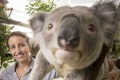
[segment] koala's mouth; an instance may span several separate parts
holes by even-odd
[[[54,49],[56,48],[52,49],[52,52],[58,62],[62,64],[63,63],[71,63],[69,64],[76,62],[80,59],[81,55],[79,51],[72,50],[68,51],[70,50],[58,49]]]

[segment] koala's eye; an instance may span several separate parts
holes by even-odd
[[[52,29],[53,27],[53,26],[50,22],[48,25],[48,30]]]
[[[92,33],[93,32],[95,31],[95,27],[94,24],[90,24],[88,27],[88,31],[89,29]]]

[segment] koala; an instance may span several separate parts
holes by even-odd
[[[92,71],[91,66],[95,66],[92,64],[97,61],[100,56],[103,49],[103,46],[110,47],[115,35],[119,29],[119,18],[120,16],[118,12],[120,12],[120,11],[115,3],[115,1],[110,1],[106,0],[108,1],[101,1],[95,4],[91,7],[81,6],[76,6],[72,7],[68,6],[63,6],[55,9],[49,12],[45,13],[44,12],[38,13],[32,18],[30,20],[30,25],[32,30],[33,30],[35,42],[34,43],[40,47],[40,48],[36,56],[35,64],[31,73],[30,78],[29,80],[42,80],[46,74],[54,68],[58,73],[61,78],[62,76],[64,80],[93,80],[89,78],[91,77]],[[104,60],[98,74],[96,79],[94,80],[103,80],[103,74],[109,71],[109,66],[106,61],[107,60]],[[114,80],[112,79],[105,79],[108,80]]]

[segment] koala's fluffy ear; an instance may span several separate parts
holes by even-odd
[[[117,32],[119,26],[118,25],[119,21],[120,21],[118,17],[118,14],[119,14],[118,11],[116,4],[113,4],[116,2],[112,1],[108,2],[101,2],[103,1],[100,2],[92,7],[92,8],[94,12],[98,17],[101,21],[101,27],[103,31],[104,35],[104,39],[106,40],[104,40],[107,45],[110,45],[114,37],[116,32]]]
[[[30,27],[32,28],[33,32],[34,39],[33,37],[32,42],[33,43],[31,43],[33,47],[33,48],[34,50],[35,49],[35,46],[36,48],[39,44],[40,38],[40,34],[38,33],[42,31],[44,26],[43,26],[45,18],[46,20],[47,14],[48,13],[38,13],[36,14],[34,15],[36,16],[32,16],[34,17],[30,19]],[[33,54],[31,55],[35,55],[37,54]],[[33,52],[35,51],[33,50]]]
[[[32,29],[35,33],[36,32],[40,31],[38,32],[42,31],[43,27],[44,21],[47,15],[47,13],[37,13],[37,15],[36,13],[34,17],[30,19],[30,25]]]

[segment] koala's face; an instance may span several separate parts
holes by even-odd
[[[50,13],[46,19],[45,20],[43,27],[42,34],[40,40],[40,46],[43,53],[48,60],[49,61],[53,64],[55,65],[57,64],[61,65],[64,64],[68,64],[76,68],[80,68],[79,69],[86,67],[91,64],[97,59],[100,54],[102,48],[103,42],[103,34],[101,26],[103,26],[99,23],[101,23],[100,19],[88,8],[84,7],[73,7],[75,8],[64,7],[64,9],[62,8],[60,8]]]
[[[45,13],[41,13],[34,16],[30,21],[31,28],[33,29],[35,38],[35,43],[39,44],[41,49],[40,49],[48,61],[55,66],[59,65],[58,66],[66,64],[69,65],[74,68],[81,69],[82,69],[88,66],[94,62],[99,56],[101,52],[103,44],[104,44],[108,47],[110,47],[110,45],[113,39],[115,34],[119,28],[119,23],[120,19],[119,17],[120,7],[116,7],[116,6],[113,2],[113,1],[104,2],[100,1],[99,3],[95,5],[90,8],[80,6],[72,7],[61,7],[56,9],[52,11],[47,14]]]

